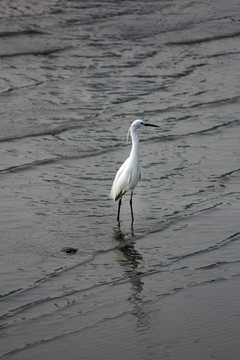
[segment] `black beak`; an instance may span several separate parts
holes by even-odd
[[[158,125],[148,124],[150,123],[144,123],[145,126],[158,127],[160,127]]]

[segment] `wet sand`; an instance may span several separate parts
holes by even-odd
[[[238,337],[240,327],[239,306],[240,244],[239,139],[239,45],[240,25],[238,1],[204,3],[184,1],[121,2],[45,1],[2,1],[0,19],[1,103],[0,141],[1,221],[0,252],[1,287],[0,292],[1,345],[0,359],[67,359],[116,359],[236,360],[240,352]],[[131,146],[126,140],[128,128],[137,117],[158,125],[158,129],[142,129],[138,131],[140,142],[140,158],[142,177],[136,189],[133,202],[135,221],[131,226],[129,195],[124,195],[120,224],[116,222],[117,206],[108,196],[116,171],[129,154]],[[73,255],[62,251],[66,246],[78,249]]]

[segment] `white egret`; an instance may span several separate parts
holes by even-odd
[[[147,126],[158,127],[157,125],[153,125],[145,122],[141,120],[135,120],[131,125],[128,131],[128,136],[131,135],[132,143],[132,148],[129,156],[121,166],[118,171],[115,177],[111,190],[111,194],[110,194],[114,201],[119,200],[118,208],[117,221],[120,222],[120,211],[122,199],[123,195],[130,190],[131,192],[130,201],[130,205],[132,220],[133,223],[134,219],[132,206],[133,191],[137,184],[140,179],[141,175],[139,163],[139,139],[136,130],[141,126]]]

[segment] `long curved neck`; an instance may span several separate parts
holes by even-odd
[[[131,161],[136,165],[137,168],[139,165],[139,139],[135,129],[130,129],[130,131],[132,142],[132,147],[130,155],[130,157]]]

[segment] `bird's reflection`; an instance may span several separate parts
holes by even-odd
[[[136,270],[138,266],[142,259],[142,255],[138,253],[139,252],[135,249],[133,240],[134,238],[134,231],[132,226],[131,228],[131,232],[132,233],[128,234],[123,233],[121,229],[119,224],[117,228],[114,229],[114,233],[113,238],[118,242],[120,246],[118,249],[118,254],[117,261],[123,266],[126,273],[127,273],[129,277],[133,271],[135,273],[131,275],[136,275]]]
[[[125,233],[121,230],[120,223],[119,223],[117,228],[113,228],[113,239],[120,245],[116,250],[116,259],[118,263],[119,263],[125,274],[129,277],[131,285],[131,292],[128,297],[128,301],[133,305],[132,313],[137,319],[137,328],[146,327],[146,315],[143,309],[143,302],[142,298],[141,293],[144,287],[144,283],[142,280],[142,273],[138,269],[139,264],[142,262],[143,258],[141,254],[135,249],[134,242],[134,233],[133,224],[132,224],[130,233]]]

